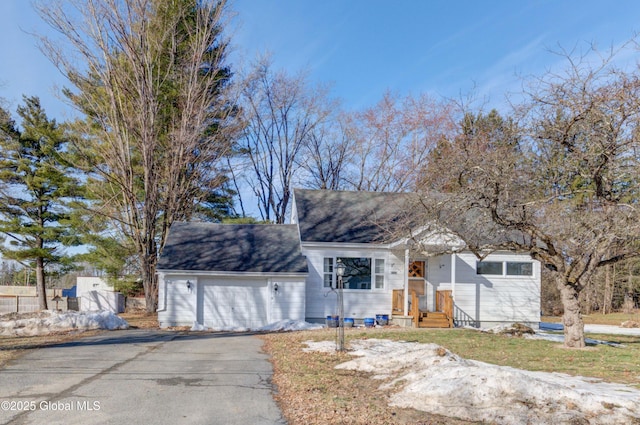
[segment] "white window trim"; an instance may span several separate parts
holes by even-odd
[[[483,260],[481,261],[476,261],[476,276],[502,277],[507,278],[532,278],[536,277],[536,269],[533,261],[525,261],[503,260]],[[507,263],[526,263],[531,264],[532,271],[531,275],[507,274]],[[478,265],[482,262],[502,263],[502,274],[482,274],[478,273]]]
[[[388,279],[387,274],[387,258],[379,256],[367,256],[348,254],[341,255],[335,255],[332,257],[324,256],[322,262],[322,282],[321,284],[323,288],[329,288],[324,285],[324,275],[329,273],[324,271],[324,262],[326,258],[333,258],[332,274],[331,272],[333,288],[335,289],[337,285],[337,274],[336,263],[338,258],[367,258],[371,260],[371,288],[367,289],[354,289],[344,288],[343,291],[350,293],[366,293],[366,291],[383,292],[386,288]],[[375,264],[376,260],[381,260],[384,262],[383,273],[375,273]],[[376,276],[383,276],[383,283],[381,288],[376,288],[376,281],[375,283]]]

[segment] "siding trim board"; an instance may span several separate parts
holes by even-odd
[[[292,277],[297,278],[302,277],[302,278],[306,277],[309,273],[278,273],[256,272],[231,272],[209,271],[176,270],[157,269],[157,272],[169,276],[179,275],[196,274],[200,276],[223,277],[231,276],[234,277],[268,277],[272,276],[283,277]]]

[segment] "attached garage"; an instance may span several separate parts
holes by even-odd
[[[201,325],[213,329],[256,329],[280,320],[305,320],[305,280],[308,273],[306,260],[300,250],[298,228],[294,225],[229,225],[205,223],[178,223],[173,225],[158,265],[159,289],[159,301],[158,318],[161,327]]]

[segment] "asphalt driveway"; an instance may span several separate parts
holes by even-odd
[[[33,351],[12,362],[0,371],[0,423],[19,424],[222,424],[286,424],[272,397],[273,388],[271,384],[272,368],[267,355],[261,352],[262,341],[253,335],[221,333],[181,334],[172,332],[136,330],[106,332],[100,335]]]

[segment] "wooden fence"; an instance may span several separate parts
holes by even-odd
[[[35,312],[40,310],[37,296],[15,295],[0,295],[0,314],[15,313],[20,313]],[[67,310],[67,299],[65,296],[62,300],[57,302],[50,299],[47,300],[49,309],[57,309],[65,311]]]

